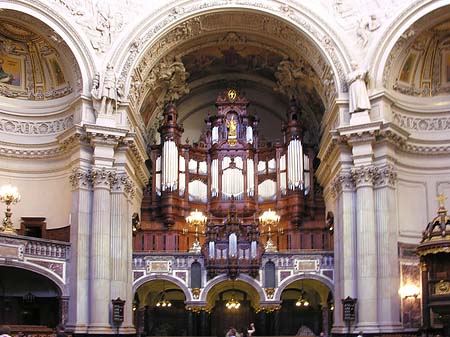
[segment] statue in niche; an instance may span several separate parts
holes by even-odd
[[[228,143],[232,146],[234,146],[237,142],[237,123],[235,119],[234,120],[234,115],[232,115],[231,119],[230,119],[226,121],[226,125],[228,129]]]
[[[91,90],[91,94],[94,100],[93,101],[94,108],[98,114],[112,115],[114,111],[117,111],[117,106],[119,99],[123,99],[123,82],[120,87],[118,86],[117,77],[114,71],[112,64],[108,64],[105,72],[102,86],[100,86],[100,74],[97,72],[94,77]]]
[[[352,61],[351,64],[352,71],[347,75],[347,82],[349,90],[349,113],[359,112],[371,109],[371,105],[368,96],[366,84],[368,80],[368,71],[360,70],[356,61]]]

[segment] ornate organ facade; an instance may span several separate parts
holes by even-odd
[[[217,96],[215,113],[209,113],[205,120],[206,126],[200,141],[192,144],[181,143],[183,128],[177,123],[178,115],[176,106],[170,103],[165,107],[163,122],[159,129],[161,143],[151,147],[152,177],[142,208],[142,227],[135,237],[134,250],[188,250],[194,239],[194,232],[186,223],[185,219],[193,209],[201,211],[208,217],[206,225],[200,229],[202,250],[209,264],[211,276],[226,271],[233,275],[232,270],[214,265],[214,261],[230,257],[249,260],[245,272],[252,275],[256,274],[252,260],[259,261],[267,239],[268,230],[257,219],[264,211],[273,210],[280,216],[279,224],[271,229],[277,249],[313,249],[326,250],[331,249],[331,234],[326,226],[324,205],[320,189],[314,180],[314,152],[312,147],[303,143],[303,129],[299,110],[294,102],[290,105],[285,122],[281,125],[282,139],[273,143],[266,142],[260,133],[258,116],[248,112],[249,101],[233,89],[221,93]]]

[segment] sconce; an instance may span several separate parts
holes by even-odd
[[[420,293],[420,291],[419,287],[413,284],[405,284],[407,285],[403,285],[399,290],[399,294],[401,297],[402,298],[410,298],[414,297],[415,298],[419,297]]]
[[[141,227],[139,215],[138,213],[134,213],[132,216],[132,231],[134,236],[138,230],[140,230]]]

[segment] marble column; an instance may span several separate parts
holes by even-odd
[[[92,218],[91,229],[90,264],[89,310],[90,314],[90,320],[88,329],[88,333],[93,334],[109,334],[113,333],[110,322],[111,300],[110,284],[111,282],[111,263],[110,259],[111,249],[110,243],[111,229],[111,196],[110,191],[111,183],[115,176],[115,171],[102,168],[96,168],[91,171],[92,176],[93,188]]]
[[[124,308],[124,320],[120,326],[119,333],[129,334],[134,333],[132,305],[133,300],[132,293],[132,285],[130,281],[132,274],[131,262],[132,256],[130,240],[132,236],[131,218],[129,200],[130,194],[134,187],[132,182],[125,173],[117,173],[112,181],[111,188],[111,239],[110,243],[111,259],[111,299],[115,299],[119,298],[126,301]]]
[[[335,274],[336,283],[334,304],[335,302],[333,333],[346,333],[348,329],[346,324],[342,318],[342,310],[341,299],[348,297],[356,298],[356,273],[355,269],[356,261],[356,226],[355,221],[354,186],[350,171],[341,171],[334,180],[332,184],[333,192],[336,199],[336,209],[334,229],[334,245],[336,254],[335,259]]]
[[[356,266],[357,276],[357,330],[361,330],[365,333],[378,332],[377,293],[377,278],[378,274],[377,261],[377,237],[375,219],[373,182],[376,170],[372,165],[356,167],[352,169],[352,175],[355,183],[356,193],[356,207],[357,237],[356,252],[357,262]]]
[[[398,294],[399,284],[399,263],[397,247],[398,238],[397,233],[397,221],[395,193],[395,185],[396,175],[392,166],[386,166],[379,168],[374,183],[375,207],[375,212],[377,228],[377,236],[378,266],[377,270],[378,274],[378,319],[381,332],[387,332],[400,331],[402,327],[399,316],[400,308],[400,298]]]
[[[89,305],[88,301],[89,295],[88,291],[89,287],[89,245],[90,235],[89,231],[90,221],[90,212],[92,200],[92,187],[88,171],[81,168],[75,168],[69,178],[72,186],[72,197],[70,235],[71,248],[70,251],[70,268],[68,272],[68,277],[71,281],[69,285],[70,293],[69,311],[68,316],[67,328],[75,334],[82,334],[87,332],[87,328],[89,321]]]

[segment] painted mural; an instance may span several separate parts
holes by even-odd
[[[22,66],[20,58],[15,58],[11,56],[5,55],[0,54],[0,83],[16,86],[20,87],[21,85],[22,70]]]
[[[72,92],[72,89],[62,66],[60,54],[49,42],[49,41],[21,24],[13,21],[0,20],[0,96],[22,99],[35,100],[46,100],[64,96]]]

